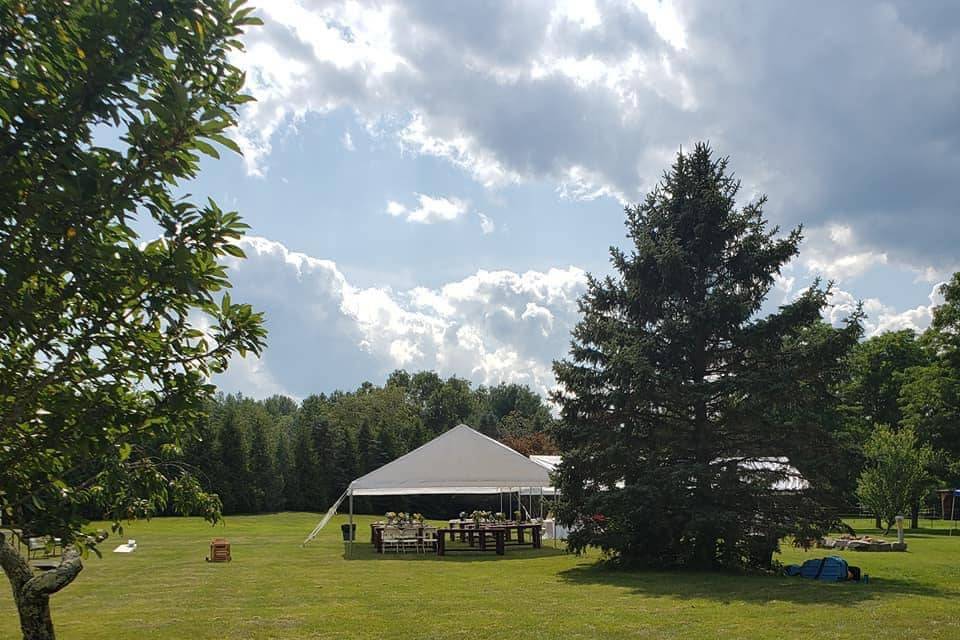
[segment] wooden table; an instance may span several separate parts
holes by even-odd
[[[542,523],[520,523],[513,521],[503,522],[484,522],[479,524],[480,528],[500,527],[505,529],[505,539],[507,544],[521,545],[530,544],[524,541],[524,531],[531,531],[532,543],[533,548],[540,548],[541,544],[543,527]],[[450,529],[455,530],[461,542],[469,542],[472,546],[474,537],[472,532],[476,531],[478,527],[477,523],[471,519],[449,519]],[[517,531],[517,541],[513,540],[513,531]]]
[[[471,522],[470,526],[458,528],[450,527],[458,532],[461,541],[465,541],[474,547],[476,533],[481,530],[502,529],[505,533],[505,544],[516,546],[529,545],[536,549],[541,549],[543,525],[539,523],[518,523],[514,522],[490,523],[482,523],[478,526]],[[528,530],[531,534],[529,543],[525,541],[525,534]],[[516,530],[516,540],[511,534]]]
[[[377,553],[382,553],[382,538],[383,530],[387,525],[383,523],[371,523],[371,544],[373,544]],[[400,528],[414,528],[418,529],[418,537],[423,537],[423,530],[427,525],[419,524],[421,525],[407,525]]]
[[[529,544],[535,549],[541,548],[542,544],[542,529],[543,525],[539,523],[507,523],[505,524],[498,524],[488,525],[488,528],[500,528],[504,529],[506,533],[505,538],[508,543],[516,546]],[[524,532],[529,530],[531,534],[531,539],[529,543],[525,542],[524,537]],[[517,540],[514,542],[510,533],[515,529],[517,533]]]
[[[450,529],[458,529],[460,541],[467,541],[468,537],[468,531],[476,528],[476,522],[472,519],[450,519],[448,522]]]
[[[466,549],[460,548],[446,548],[446,538],[449,534],[452,543],[457,533],[462,533],[463,529],[446,528],[438,529],[437,555],[442,556],[451,551],[472,551],[476,549],[482,552],[493,550],[499,555],[505,555],[505,539],[506,533],[504,527],[494,527],[490,528],[476,528],[467,530],[471,539],[471,547]],[[492,550],[487,543],[488,536],[492,536],[494,540],[494,545]],[[473,546],[472,542],[475,537],[478,543],[478,547]]]

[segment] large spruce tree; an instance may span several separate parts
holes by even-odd
[[[665,566],[682,565],[704,568],[766,564],[779,539],[791,533],[800,542],[811,540],[834,521],[829,507],[831,454],[829,427],[836,401],[833,395],[847,353],[861,333],[859,312],[838,330],[820,321],[830,291],[816,283],[776,313],[761,318],[761,308],[781,268],[799,251],[800,228],[783,237],[763,219],[764,196],[737,208],[739,182],[728,169],[727,158],[716,159],[708,145],[700,143],[690,154],[679,153],[673,166],[641,204],[626,209],[629,252],[611,248],[614,276],[591,278],[581,305],[582,319],[574,330],[570,357],[553,365],[562,390],[554,395],[563,415],[555,434],[565,457],[557,476],[562,495],[561,519],[576,526],[569,542],[575,551],[594,544],[619,561]],[[773,484],[784,479],[784,467],[766,463],[773,457],[788,457],[812,486],[804,492],[777,491]]]

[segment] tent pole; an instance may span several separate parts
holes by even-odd
[[[348,536],[349,540],[348,551],[348,556],[352,556],[352,551],[354,538],[355,538],[353,526],[353,493],[351,489],[348,497],[349,503],[348,528]]]
[[[559,493],[556,487],[556,483],[554,483],[553,507],[554,517],[553,516],[554,524],[554,547],[557,548],[557,536],[556,532],[557,522],[557,508],[559,501]]]
[[[955,489],[951,498],[951,526],[950,535],[952,536],[954,530],[956,525],[956,520],[955,516],[956,508],[956,503],[958,495]]]

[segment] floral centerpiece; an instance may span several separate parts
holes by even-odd
[[[417,518],[414,517],[419,516],[421,522],[423,517],[415,513],[413,517],[404,512],[391,512],[393,511],[385,513],[386,520],[388,525],[396,525],[400,526],[409,524]]]
[[[493,520],[498,523],[502,523],[506,521],[506,514],[503,512],[497,512],[493,514]]]
[[[474,520],[475,525],[492,521],[492,515],[490,511],[476,510],[471,513],[470,517]]]
[[[522,511],[520,510],[515,510],[514,513],[514,521],[519,523],[523,521],[522,515]]]

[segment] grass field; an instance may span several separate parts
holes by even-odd
[[[359,517],[357,548],[352,558],[345,557],[337,518],[311,546],[298,546],[319,517],[314,514],[285,514],[229,518],[223,527],[213,528],[196,519],[158,519],[129,526],[123,538],[137,538],[139,549],[133,554],[109,553],[119,540],[107,540],[103,559],[90,558],[78,580],[53,599],[53,613],[60,640],[118,637],[174,639],[269,638],[472,638],[866,638],[960,638],[960,538],[929,528],[908,535],[910,553],[842,553],[871,576],[869,584],[824,584],[795,578],[706,574],[610,571],[596,566],[597,556],[578,558],[546,545],[543,550],[509,549],[506,556],[464,554],[442,558],[430,555],[376,556],[366,543],[369,518]],[[18,638],[16,613],[8,589],[0,590],[0,638]],[[225,535],[232,543],[234,562],[214,565],[203,562],[210,537]],[[824,553],[786,549],[781,559],[789,563]]]

